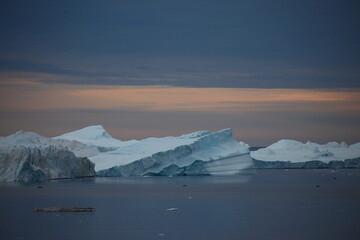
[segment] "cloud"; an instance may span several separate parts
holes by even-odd
[[[328,69],[320,67],[296,66],[291,63],[259,61],[253,61],[236,58],[172,57],[153,57],[125,55],[84,59],[68,56],[72,60],[60,59],[50,59],[45,63],[37,61],[26,60],[0,60],[0,83],[19,82],[30,81],[38,83],[59,83],[77,85],[140,86],[165,85],[181,87],[238,88],[339,88],[360,87],[359,81],[360,73],[357,69],[357,65],[345,67],[341,69]]]
[[[221,1],[213,0],[205,1],[182,1],[178,3],[165,1],[120,1],[64,1],[53,3],[44,0],[33,2],[23,0],[15,1],[6,0],[1,2],[0,40],[1,66],[2,71],[53,75],[45,81],[70,84],[117,85],[131,85],[136,86],[165,85],[195,87],[284,88],[359,87],[360,50],[358,46],[359,32],[356,24],[359,20],[359,4],[331,0],[324,4],[318,1],[293,2],[279,1],[236,1],[229,0]]]

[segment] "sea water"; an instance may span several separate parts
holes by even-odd
[[[241,239],[358,239],[360,232],[358,225],[360,218],[360,170],[285,170],[261,170],[250,176],[208,177],[145,177],[123,178],[97,178],[70,180],[49,181],[44,184],[25,185],[0,183],[0,239],[68,239],[130,239],[173,239],[202,240],[221,239],[226,240]],[[40,207],[72,207],[70,206],[95,207],[95,212],[65,213],[54,212],[46,213],[32,212],[33,208]]]

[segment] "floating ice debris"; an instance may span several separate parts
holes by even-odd
[[[165,210],[169,211],[178,211],[180,209],[176,208],[169,208]]]

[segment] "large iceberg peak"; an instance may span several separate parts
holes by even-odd
[[[122,141],[114,138],[100,125],[93,125],[71,132],[52,138],[57,139],[74,140],[93,147],[97,148],[101,147],[100,151],[105,151],[114,150],[125,145],[133,144],[138,141],[134,140],[128,141]]]
[[[78,130],[61,135],[59,138],[64,137],[71,137],[76,139],[80,139],[93,140],[107,138],[112,138],[112,136],[100,125],[93,125]]]

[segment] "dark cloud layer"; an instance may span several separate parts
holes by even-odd
[[[321,1],[317,0],[295,1],[276,0],[272,1],[236,1],[228,0],[188,1],[143,0],[129,1],[66,1],[44,1],[6,0],[0,2],[0,77],[6,71],[32,72],[49,73],[62,76],[62,82],[73,84],[120,85],[156,85],[161,84],[178,86],[207,87],[309,88],[326,87],[359,87],[360,50],[359,5],[356,1]],[[107,64],[112,65],[104,71],[100,66]],[[85,81],[82,77],[88,77]]]

